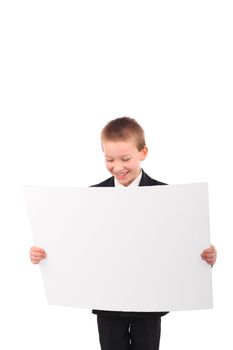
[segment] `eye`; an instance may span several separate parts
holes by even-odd
[[[121,159],[125,162],[126,162],[130,160],[130,158],[128,159]]]
[[[112,162],[113,160],[106,159],[106,162]]]

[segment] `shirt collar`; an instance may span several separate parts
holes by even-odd
[[[114,181],[115,187],[135,187],[139,186],[139,184],[141,180],[142,174],[142,169],[139,174],[132,183],[131,183],[127,186],[125,186],[118,182],[116,178],[114,176]]]

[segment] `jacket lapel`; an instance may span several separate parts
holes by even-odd
[[[153,184],[153,180],[145,173],[143,169],[142,170],[142,176],[140,181],[139,186],[149,186]]]

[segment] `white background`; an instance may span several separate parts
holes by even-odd
[[[186,312],[174,312],[164,317],[162,326],[161,349],[220,349],[224,340],[229,350],[233,346],[231,318],[233,309],[232,264],[232,166],[232,126],[233,67],[232,36],[233,30],[231,1],[127,1],[95,0],[75,1],[25,1],[2,0],[0,4],[0,97],[0,167],[0,242],[1,246],[0,263],[1,272],[0,311],[1,332],[0,347],[7,350],[15,348],[32,349],[99,349],[96,317],[88,310],[50,306],[46,302],[39,267],[31,264],[29,260],[29,249],[33,242],[20,188],[21,184],[85,186],[99,182],[109,176],[105,168],[99,140],[100,129],[111,119],[126,115],[136,118],[146,131],[149,154],[143,165],[144,170],[156,179],[170,184],[209,181],[211,239],[218,249],[218,261],[213,270],[214,310]]]

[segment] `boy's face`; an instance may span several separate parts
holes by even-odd
[[[148,151],[146,146],[139,152],[134,139],[131,139],[126,141],[111,141],[105,140],[102,142],[102,146],[105,157],[105,161],[107,169],[122,185],[127,186],[139,175],[140,171],[140,162],[146,158]]]

